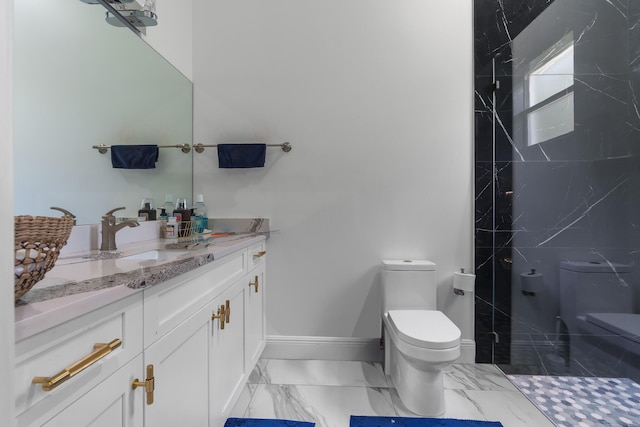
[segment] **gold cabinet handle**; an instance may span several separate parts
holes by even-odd
[[[255,288],[255,293],[258,293],[259,283],[259,279],[257,275],[256,274],[254,281],[249,283],[249,287],[254,286]]]
[[[230,300],[226,300],[225,312],[226,318],[226,323],[230,323]]]
[[[155,380],[154,375],[154,368],[151,364],[146,366],[147,375],[146,381],[139,381],[138,378],[135,378],[132,383],[132,389],[134,390],[138,387],[144,387],[146,395],[146,405],[152,405],[154,401]]]
[[[119,347],[122,343],[121,339],[118,338],[108,343],[97,343],[93,346],[95,350],[90,354],[69,366],[57,374],[51,377],[35,377],[31,380],[33,384],[42,384],[42,391],[50,391],[77,374],[109,354],[113,350]]]
[[[212,314],[212,320],[219,319],[220,323],[220,329],[224,330],[226,318],[227,318],[226,313],[225,314],[226,309],[225,305],[221,305],[218,309],[217,314]]]
[[[261,251],[257,253],[254,253],[253,256],[254,258],[258,258],[263,256],[266,255],[267,252],[265,251]]]

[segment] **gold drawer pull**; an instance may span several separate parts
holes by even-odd
[[[219,319],[220,323],[220,329],[224,330],[227,317],[226,314],[226,309],[225,305],[221,305],[218,309],[217,314],[212,314],[212,320]]]
[[[77,374],[109,354],[113,350],[119,347],[122,343],[121,339],[115,339],[108,344],[102,343],[98,343],[94,344],[95,351],[80,360],[69,366],[57,374],[51,377],[34,377],[31,382],[34,384],[42,384],[43,391],[50,391]]]
[[[254,258],[258,258],[263,256],[266,255],[267,252],[265,251],[261,251],[257,253],[254,253],[253,256]]]
[[[147,376],[146,381],[139,381],[138,378],[135,378],[132,383],[132,389],[134,390],[138,387],[144,387],[146,395],[146,404],[149,405],[153,404],[154,400],[155,381],[154,374],[154,368],[151,364],[146,366]]]
[[[230,300],[226,300],[225,314],[226,316],[226,323],[230,323]]]
[[[249,285],[250,287],[253,286],[255,287],[255,293],[258,293],[259,283],[259,279],[257,275],[256,274],[254,281],[255,282],[250,282]]]

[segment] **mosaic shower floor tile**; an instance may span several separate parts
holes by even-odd
[[[508,375],[509,379],[552,421],[559,427],[589,427],[593,426],[604,427],[635,427],[640,426],[640,385],[627,378],[610,378],[522,375]]]

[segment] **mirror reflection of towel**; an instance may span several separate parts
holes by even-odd
[[[251,168],[264,167],[266,156],[266,144],[218,144],[217,146],[219,165],[220,168]]]
[[[158,160],[159,154],[159,150],[157,145],[112,145],[110,149],[111,151],[112,168],[135,169],[152,169],[156,167],[155,164]]]

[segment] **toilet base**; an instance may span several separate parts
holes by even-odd
[[[390,359],[384,362],[388,368],[387,375],[389,375],[397,391],[402,402],[410,411],[422,416],[437,417],[442,416],[446,410],[444,391],[443,369],[449,366],[452,362],[434,363],[430,364],[428,369],[417,369],[414,361],[410,360],[396,348],[391,339],[385,339],[386,356]],[[420,367],[425,368],[423,363]]]

